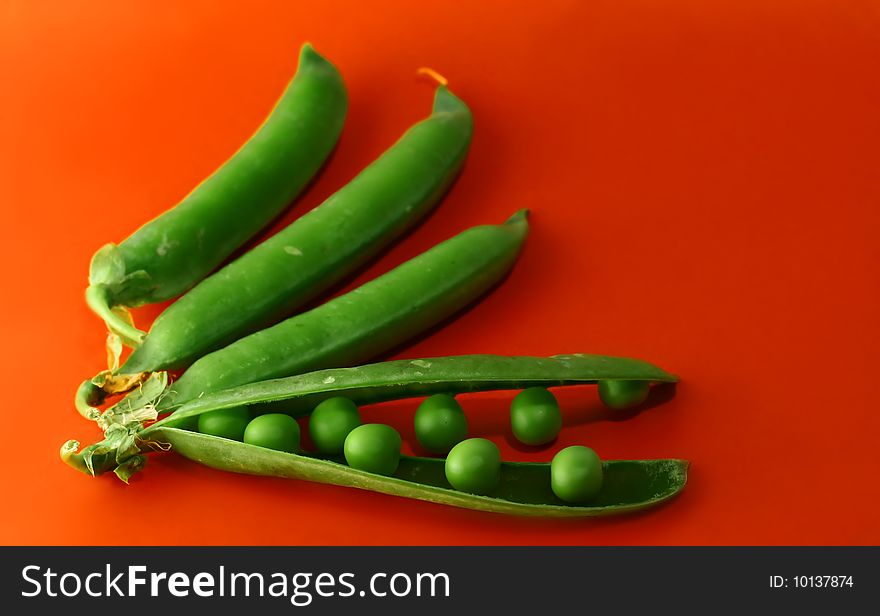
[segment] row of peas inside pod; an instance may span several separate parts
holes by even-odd
[[[498,447],[486,438],[467,438],[468,424],[464,411],[453,395],[437,393],[427,398],[419,405],[414,417],[414,432],[419,444],[432,454],[445,455],[445,478],[454,489],[472,494],[490,495],[500,481],[502,460]],[[341,457],[351,468],[390,477],[397,471],[401,455],[402,439],[397,430],[387,424],[363,423],[358,407],[348,398],[338,396],[324,400],[315,407],[308,419],[308,432],[318,456]],[[286,414],[270,413],[254,416],[246,406],[207,412],[198,417],[197,429],[200,433],[243,442],[247,444],[290,453],[302,453],[300,427],[294,418]],[[588,502],[602,487],[603,470],[601,458],[587,446],[569,446],[555,453],[550,466],[551,489],[558,498],[567,502]],[[511,430],[516,439],[527,445],[544,445],[556,439],[562,425],[562,417],[556,397],[545,387],[532,387],[519,392],[510,405]],[[644,402],[649,390],[649,383],[637,381],[600,381],[599,396],[607,406],[616,409],[630,408]]]

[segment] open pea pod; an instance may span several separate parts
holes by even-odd
[[[603,486],[598,495],[585,504],[568,504],[556,497],[551,490],[550,463],[502,463],[500,484],[491,494],[484,496],[456,491],[446,480],[443,459],[402,456],[394,476],[383,476],[351,468],[334,460],[282,452],[179,429],[160,427],[153,432],[153,438],[170,444],[172,450],[189,459],[219,470],[256,475],[282,477],[356,488],[470,509],[506,514],[547,517],[587,517],[632,512],[652,507],[672,498],[685,487],[688,463],[677,459],[604,461],[603,466]]]
[[[359,405],[444,393],[453,394],[482,391],[523,389],[535,386],[546,387],[591,384],[604,380],[644,381],[655,384],[677,382],[677,377],[645,361],[629,358],[582,354],[559,355],[551,357],[505,356],[479,354],[391,361],[352,367],[321,370],[295,376],[257,382],[210,393],[181,405],[171,415],[154,425],[178,425],[181,420],[209,411],[238,406],[257,406],[256,410],[283,411],[293,415],[307,415],[321,400],[336,396],[346,396]]]
[[[274,451],[178,428],[203,413],[246,405],[256,412],[283,410],[294,415],[308,414],[323,399],[344,395],[360,405],[423,396],[441,392],[454,393],[588,384],[608,380],[640,381],[656,384],[677,382],[677,377],[649,363],[635,359],[596,355],[574,354],[546,358],[518,356],[470,355],[393,361],[326,370],[239,386],[209,394],[181,405],[174,413],[145,427],[141,422],[155,418],[155,411],[131,409],[132,422],[112,425],[104,441],[80,450],[77,441],[66,442],[60,453],[65,462],[93,476],[113,470],[123,481],[142,468],[147,452],[170,450],[213,468],[243,473],[294,478],[364,489],[451,505],[501,513],[547,516],[590,516],[634,511],[661,503],[681,491],[686,482],[687,461],[679,460],[605,461],[603,487],[598,496],[587,504],[566,504],[551,493],[549,463],[503,463],[499,487],[486,497],[455,491],[446,480],[443,459],[403,457],[394,476],[388,477],[351,468],[336,460]]]

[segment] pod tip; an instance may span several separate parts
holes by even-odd
[[[321,57],[315,49],[311,42],[306,41],[302,45],[300,51],[300,59],[304,60],[308,58],[312,58]]]
[[[508,218],[505,224],[513,224],[523,222],[527,222],[531,211],[527,208],[522,208],[516,212]]]
[[[328,60],[316,50],[312,43],[307,41],[301,47],[299,60],[301,64],[311,63],[322,64],[329,64]]]
[[[89,475],[95,476],[93,470],[83,459],[82,455],[77,453],[80,447],[80,442],[72,439],[65,442],[60,449],[60,454],[61,460],[73,468]]]
[[[470,112],[466,104],[454,94],[444,85],[439,85],[436,90],[433,106],[433,113],[455,113],[469,116]]]
[[[74,439],[70,439],[61,446],[60,453],[62,457],[69,455],[76,452],[80,446],[80,442]]]

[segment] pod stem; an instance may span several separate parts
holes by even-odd
[[[118,335],[124,344],[133,348],[140,346],[146,333],[136,328],[127,317],[128,313],[123,308],[112,306],[110,290],[103,284],[93,284],[86,289],[85,298],[89,307],[102,318],[110,331]]]
[[[60,452],[60,456],[63,462],[75,469],[90,475],[94,476],[92,469],[90,469],[83,458],[83,454],[79,452],[80,442],[75,440],[69,440],[62,445]]]
[[[60,450],[60,456],[63,462],[75,469],[91,476],[96,477],[111,471],[115,473],[119,479],[127,483],[130,477],[141,470],[146,462],[145,453],[156,451],[168,451],[171,446],[167,443],[140,437],[146,423],[156,420],[155,407],[148,407],[119,417],[120,422],[111,424],[104,430],[104,439],[100,442],[89,445],[80,450],[80,441],[69,440],[63,444]]]
[[[67,464],[73,468],[88,475],[96,477],[112,470],[119,465],[116,461],[117,449],[106,441],[90,445],[79,451],[80,442],[75,440],[69,440],[62,445],[60,452],[60,458]]]
[[[155,373],[145,372],[133,374],[115,374],[108,369],[81,384],[76,393],[74,403],[77,410],[84,418],[98,422],[104,429],[111,423],[118,423],[114,416],[125,414],[144,407],[151,403],[164,389],[167,383],[167,373]],[[103,413],[96,407],[104,403],[108,396],[114,396],[126,394],[126,398]],[[143,386],[149,383],[148,390],[144,392]]]
[[[102,388],[98,386],[91,379],[83,382],[78,389],[75,398],[75,407],[82,417],[95,421],[100,417],[101,411],[96,406],[101,404],[106,399],[106,393]]]
[[[448,86],[448,79],[447,79],[435,70],[428,67],[420,67],[416,72],[418,76],[423,76],[427,77],[431,79],[441,86]]]

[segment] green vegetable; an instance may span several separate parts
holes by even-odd
[[[467,434],[467,420],[461,407],[452,395],[444,394],[436,394],[425,399],[419,406],[414,417],[415,434],[420,445],[430,452],[438,454],[446,454],[454,446],[465,438]]]
[[[584,354],[573,354],[545,358],[522,356],[470,355],[390,361],[347,368],[326,369],[290,377],[257,382],[207,394],[189,401],[159,423],[166,424],[219,408],[244,405],[262,405],[272,408],[281,408],[295,416],[308,415],[320,401],[336,396],[345,396],[359,406],[379,402],[443,393],[454,394],[481,391],[514,390],[538,387],[591,384],[611,378],[633,378],[659,383],[674,383],[677,377],[649,363],[636,359]]]
[[[316,406],[309,418],[309,435],[319,452],[331,454],[339,454],[343,452],[345,440],[349,433],[361,424],[361,418],[357,407],[350,399],[343,397],[334,397],[325,400]]]
[[[604,380],[599,382],[598,387],[598,391],[600,398],[605,405],[613,409],[620,410],[628,409],[637,406],[645,401],[648,395],[650,387],[649,383],[645,381],[631,380]]]
[[[601,491],[588,503],[571,504],[561,500],[551,491],[550,464],[502,462],[500,483],[490,496],[475,495],[452,489],[445,477],[445,460],[434,458],[402,457],[394,476],[385,476],[357,470],[330,460],[253,448],[247,445],[182,430],[164,427],[153,432],[152,437],[170,445],[172,451],[197,462],[224,471],[298,479],[351,487],[441,504],[503,514],[548,517],[585,517],[621,514],[647,509],[667,501],[677,495],[686,486],[688,461],[676,459],[604,461],[603,466],[604,481]]]
[[[497,446],[489,440],[482,438],[472,438],[463,441],[454,446],[447,456],[445,464],[445,475],[450,484],[457,490],[468,493],[485,495],[491,493],[497,486],[500,480],[501,472],[501,457]]]
[[[159,316],[141,346],[133,352],[119,372],[133,374],[146,371],[184,368],[203,355],[227,345],[248,334],[278,322],[376,256],[420,221],[439,201],[461,169],[471,139],[472,121],[468,107],[444,87],[438,88],[432,116],[412,127],[399,141],[349,183],[317,207],[196,286]]]
[[[337,69],[307,44],[301,50],[297,73],[259,130],[223,165],[185,197],[177,206],[144,225],[119,245],[108,244],[97,251],[92,260],[86,297],[88,304],[126,343],[137,346],[144,334],[135,328],[123,307],[163,301],[180,294],[205,277],[234,251],[276,217],[303,189],[323,164],[335,145],[342,129],[347,108],[347,97],[343,81]]]
[[[232,407],[198,415],[197,421],[197,429],[201,433],[239,441],[243,439],[245,428],[251,420],[251,415],[247,407]]]
[[[553,493],[562,500],[568,502],[582,502],[594,498],[600,491],[603,481],[603,465],[597,454],[591,448],[580,446],[571,446],[561,450],[555,455],[550,464],[551,486]]]
[[[533,445],[540,445],[548,443],[556,438],[562,426],[562,419],[558,403],[554,395],[542,387],[533,387],[524,390],[514,398],[511,405],[510,412],[511,425],[514,436],[524,444]]]
[[[217,410],[245,405],[258,410],[281,408],[292,414],[308,414],[319,401],[343,395],[359,405],[446,393],[589,384],[608,379],[631,379],[662,383],[676,382],[676,377],[653,365],[636,359],[577,354],[546,358],[479,355],[401,360],[347,368],[329,369],[286,378],[245,385],[203,396],[180,407],[173,415],[145,427],[140,422],[156,415],[124,424],[111,424],[103,441],[80,450],[79,442],[69,440],[61,449],[61,458],[72,467],[94,476],[113,470],[124,481],[143,467],[147,453],[170,450],[213,468],[250,474],[280,476],[360,488],[456,506],[512,514],[546,516],[588,516],[621,513],[647,508],[674,497],[686,484],[686,460],[605,461],[602,490],[588,505],[569,505],[552,493],[550,464],[501,463],[501,482],[489,497],[454,491],[445,477],[445,460],[403,457],[392,477],[361,471],[331,460],[261,449],[233,441],[173,428],[171,424]]]
[[[248,383],[283,377],[321,368],[358,364],[402,343],[453,314],[483,294],[509,270],[519,253],[528,229],[524,213],[520,213],[502,225],[490,225],[471,228],[356,289],[316,308],[246,337],[195,362],[171,387],[160,410],[192,400],[204,394]]]
[[[390,426],[383,424],[365,424],[357,427],[351,431],[345,439],[344,446],[344,453],[345,459],[349,466],[355,469],[381,475],[392,475],[397,469],[400,459],[400,452],[402,441],[398,432]]]
[[[94,408],[109,394],[124,393],[137,375],[161,370],[186,368],[198,358],[283,319],[384,250],[421,220],[439,201],[462,167],[472,135],[472,116],[464,103],[442,86],[436,92],[433,115],[409,129],[401,139],[348,184],[316,208],[203,281],[161,313],[141,344],[109,380],[104,372],[82,385],[77,394],[76,406],[85,417],[94,418],[100,413]]]
[[[300,429],[296,420],[285,414],[270,413],[256,417],[248,423],[244,431],[243,439],[245,443],[269,449],[291,453],[297,452],[300,447]]]
[[[473,227],[350,292],[313,309],[249,336],[198,360],[154,402],[160,414],[212,392],[240,385],[285,377],[323,368],[358,364],[399,345],[440,322],[472,303],[498,282],[512,266],[524,242],[528,229],[525,212],[519,212],[504,224]],[[100,419],[101,426],[116,422],[116,408],[110,407]]]

